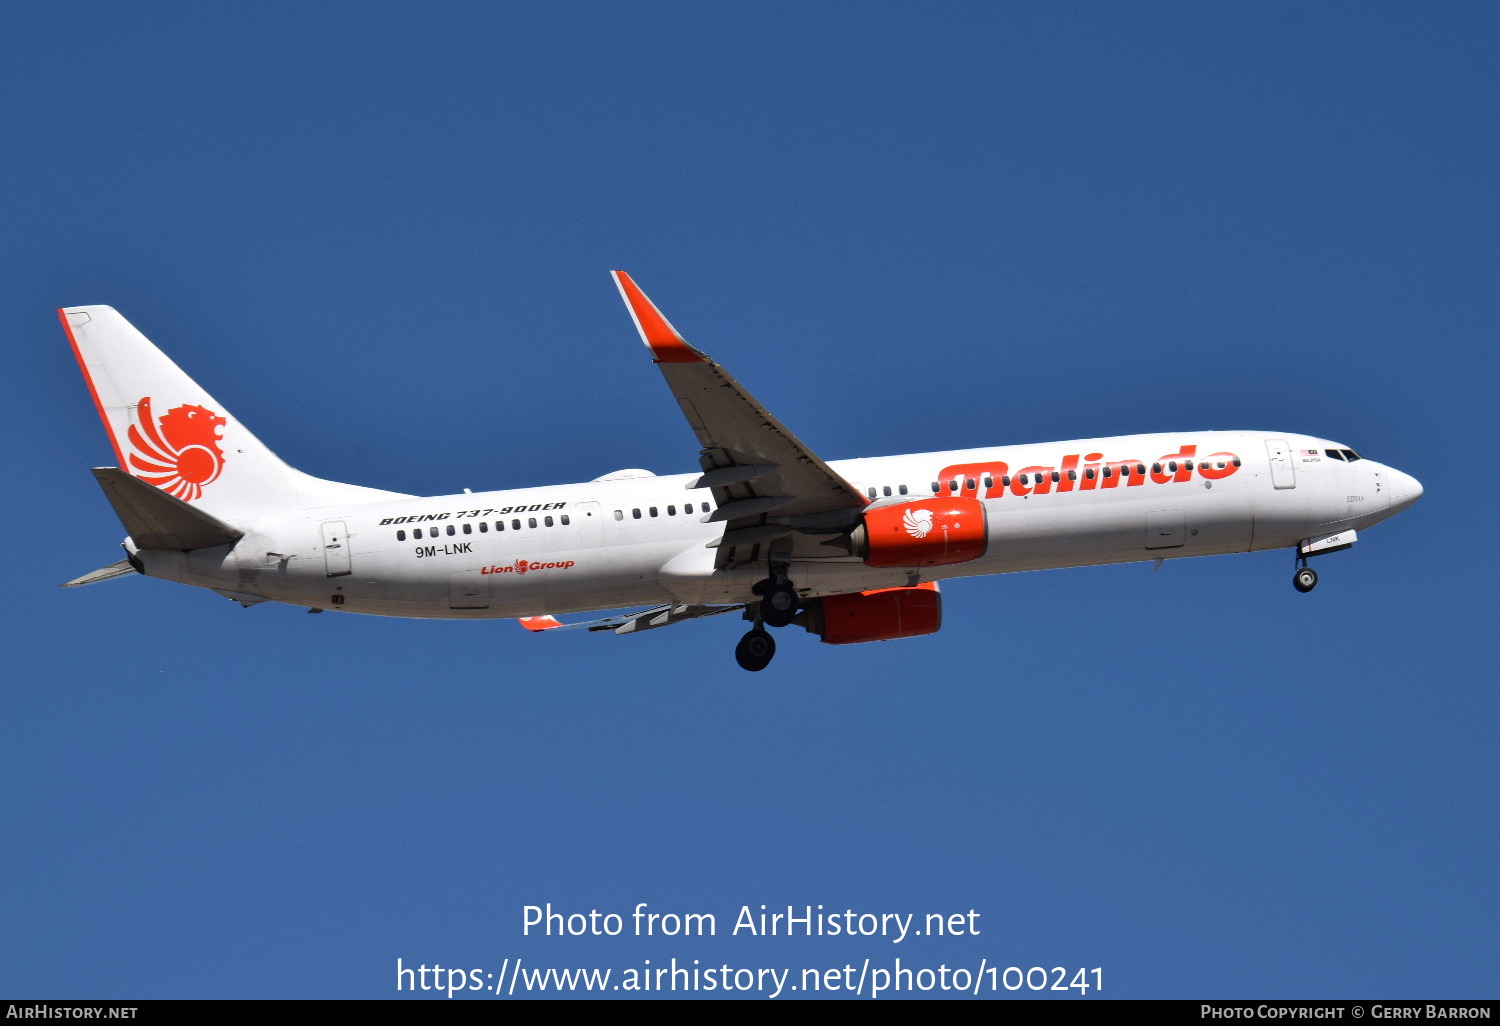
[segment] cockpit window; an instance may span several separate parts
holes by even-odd
[[[1356,452],[1352,450],[1346,449],[1345,450],[1341,450],[1348,461],[1353,462],[1363,458]]]
[[[1325,451],[1326,455],[1332,458],[1342,461],[1345,459],[1342,450],[1329,449]]]

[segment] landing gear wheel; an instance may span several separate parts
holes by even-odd
[[[799,608],[799,600],[795,590],[789,583],[781,582],[768,585],[760,605],[761,618],[770,627],[782,627],[790,624]]]
[[[737,645],[735,654],[738,664],[747,671],[758,671],[765,668],[773,658],[776,647],[773,637],[763,629],[758,627],[746,633]]]
[[[1293,584],[1297,591],[1304,593],[1311,592],[1318,583],[1318,575],[1315,570],[1308,567],[1302,567],[1295,570]]]

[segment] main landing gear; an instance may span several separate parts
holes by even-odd
[[[1293,580],[1293,585],[1299,593],[1310,593],[1316,586],[1319,578],[1316,571],[1307,566],[1307,556],[1299,554]]]
[[[774,639],[764,628],[757,626],[745,634],[736,647],[735,656],[738,663],[743,669],[750,671],[758,671],[765,668],[774,656],[776,647]]]
[[[761,597],[753,616],[755,627],[743,636],[736,649],[736,660],[741,667],[749,671],[759,671],[768,665],[775,653],[775,641],[765,627],[783,627],[791,624],[800,607],[800,600],[795,588],[786,575],[785,568],[772,564],[770,576],[756,584],[752,590]]]
[[[783,580],[768,583],[761,599],[761,618],[770,627],[783,627],[790,624],[798,610],[800,603],[797,593],[789,581]]]

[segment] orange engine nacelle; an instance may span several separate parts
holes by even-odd
[[[952,496],[906,502],[869,509],[851,537],[852,551],[871,567],[892,568],[938,566],[966,562],[983,556],[987,549],[986,516],[980,499],[967,496]]]
[[[823,597],[812,602],[804,614],[806,628],[828,644],[849,644],[914,637],[936,632],[941,627],[941,599],[935,582],[921,585]]]

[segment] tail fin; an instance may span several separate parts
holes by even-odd
[[[298,472],[283,462],[117,312],[106,305],[60,309],[59,316],[123,471],[217,517],[230,518],[394,497],[400,494],[327,481]]]

